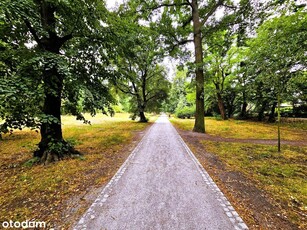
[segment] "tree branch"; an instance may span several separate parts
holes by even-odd
[[[221,6],[225,6],[223,7],[231,9],[235,10],[238,8],[235,6],[233,6],[225,4],[221,4]]]
[[[63,45],[66,41],[67,41],[73,38],[73,33],[76,29],[78,26],[78,21],[80,20],[81,16],[82,13],[80,12],[76,21],[74,24],[74,26],[70,33],[66,35],[60,39]]]
[[[166,4],[168,3],[158,5],[153,7],[147,8],[153,11],[163,7],[167,7],[178,6],[191,6],[191,5],[187,0],[187,2],[179,4],[177,3],[172,3]]]
[[[187,39],[187,40],[178,41],[175,45],[174,43],[170,51],[170,53],[174,51],[175,48],[181,45],[188,44],[186,43],[193,42],[193,40],[191,40]]]
[[[65,35],[65,36],[60,38],[60,42],[62,46],[66,41],[67,41],[73,38],[72,33],[71,33],[67,35]]]
[[[129,86],[128,88],[127,86],[122,84],[122,86],[126,88],[126,89],[121,88],[118,84],[117,82],[116,86],[120,91],[126,94],[130,94],[134,96],[138,95],[134,93],[129,90]]]
[[[24,18],[23,19],[30,32],[34,38],[36,42],[37,42],[40,47],[42,47],[41,39],[39,38],[36,31],[32,26],[28,19]]]
[[[147,81],[151,79],[153,77],[164,72],[164,70],[162,69],[157,72],[154,72],[151,74],[146,75],[148,76],[147,79]]]
[[[135,92],[135,95],[139,96],[137,87],[136,86],[134,82],[131,82]]]
[[[192,3],[188,0],[186,0],[187,4],[191,6],[192,8]]]
[[[184,28],[192,21],[193,17],[191,16],[190,16],[187,21],[186,21],[182,24],[182,28]]]
[[[151,92],[155,91],[155,89],[151,89],[153,90],[149,90],[146,94],[146,98]]]
[[[218,0],[218,1],[210,10],[205,16],[201,22],[201,26],[202,26],[207,22],[208,18],[214,14],[217,8],[223,4],[224,2],[224,0]]]
[[[147,102],[159,96],[159,95],[161,91],[158,91],[157,93],[147,99],[146,102]]]

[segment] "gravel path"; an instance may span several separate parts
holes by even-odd
[[[84,229],[102,230],[133,229],[139,230],[144,229],[170,229],[174,230],[185,229],[217,230],[246,229],[248,228],[191,152],[168,120],[166,116],[161,116],[149,130],[139,144],[119,170],[74,228],[75,230]]]

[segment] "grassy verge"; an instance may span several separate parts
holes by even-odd
[[[253,139],[277,139],[277,125],[268,123],[247,121],[235,120],[230,119],[225,121],[221,120],[217,120],[214,118],[206,117],[205,121],[206,133],[212,135],[228,138]],[[301,122],[297,123],[283,123],[281,129],[281,136],[282,140],[307,140],[306,138],[307,122]],[[192,130],[194,125],[194,119],[185,119],[171,118],[171,122],[179,128],[183,130]]]
[[[0,141],[0,175],[1,179],[0,194],[0,222],[12,220],[17,221],[32,220],[45,221],[51,226],[58,224],[58,220],[69,217],[62,214],[69,205],[69,200],[74,196],[83,196],[90,188],[101,186],[109,180],[124,161],[129,154],[128,148],[123,152],[123,148],[131,143],[138,133],[146,128],[148,124],[141,123],[130,121],[127,114],[118,114],[113,118],[100,115],[91,119],[92,125],[85,125],[70,116],[63,116],[63,131],[65,139],[75,142],[76,149],[84,153],[83,157],[76,159],[69,159],[45,166],[39,165],[33,165],[28,160],[32,157],[32,153],[39,141],[39,134],[33,131],[16,131],[12,136],[4,135],[2,141]],[[155,120],[154,116],[151,120]]]
[[[282,153],[278,153],[273,146],[249,144],[231,143],[208,141],[201,141],[205,150],[218,156],[227,166],[228,170],[241,172],[248,178],[256,183],[257,186],[272,196],[274,200],[282,206],[285,212],[284,215],[294,223],[298,224],[302,229],[306,229],[307,226],[305,221],[307,209],[307,168],[306,164],[307,160],[307,147],[302,147],[284,146]]]

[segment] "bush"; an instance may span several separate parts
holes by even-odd
[[[223,120],[221,115],[217,113],[213,113],[213,118],[214,116],[215,120],[219,121]]]
[[[176,109],[176,112],[175,113],[176,117],[184,119],[186,118],[190,118],[195,116],[195,108],[193,107],[184,107],[180,109]]]
[[[112,108],[113,109],[115,113],[123,113],[124,112],[122,106],[120,105],[113,105]]]

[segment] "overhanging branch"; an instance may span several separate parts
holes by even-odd
[[[188,25],[189,25],[193,18],[191,15],[182,25],[182,28],[184,28]]]
[[[181,45],[188,44],[186,43],[193,42],[193,40],[189,39],[188,39],[186,40],[177,41],[177,43],[172,45],[171,50],[170,48],[170,53],[174,51],[175,48]]]
[[[116,84],[116,87],[122,92],[126,94],[129,94],[135,96],[138,94],[132,92],[132,91],[128,89],[130,88],[124,85],[118,86],[120,85]],[[121,87],[125,87],[126,89],[121,88]]]
[[[218,0],[218,1],[209,11],[204,17],[202,21],[201,22],[201,26],[202,26],[206,23],[210,16],[212,16],[215,12],[218,7],[224,4],[224,0]]]
[[[72,33],[69,34],[64,36],[65,37],[60,38],[60,42],[62,45],[67,41],[73,38]]]
[[[163,7],[167,7],[178,6],[191,6],[191,5],[188,1],[184,3],[170,3],[168,4],[166,3],[151,7],[147,8],[153,11]]]
[[[36,31],[32,26],[28,19],[24,18],[23,19],[23,20],[25,23],[27,27],[37,43],[38,43],[39,46],[42,46],[41,40],[38,36]]]

